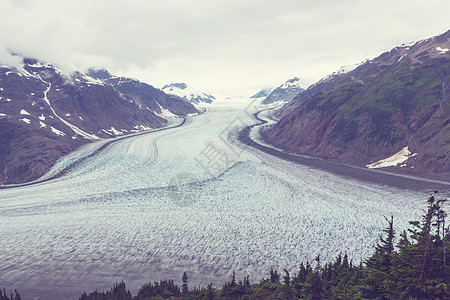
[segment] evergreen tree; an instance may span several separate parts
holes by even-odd
[[[346,269],[349,267],[348,256],[346,252],[343,259],[342,266],[345,270]]]
[[[436,221],[434,225],[437,229],[437,230],[436,234],[439,238],[442,233],[441,243],[442,245],[442,267],[443,269],[447,269],[447,260],[446,255],[447,257],[446,248],[446,237],[445,226],[445,222],[447,215],[443,208],[443,204],[448,200],[441,199],[437,201],[437,203],[438,207],[436,213]]]
[[[284,295],[285,299],[292,299],[292,291],[291,287],[290,276],[289,272],[285,269],[284,268],[285,276],[283,277],[284,287]]]
[[[399,253],[393,257],[391,273],[395,283],[395,289],[392,293],[399,298],[405,298],[432,299],[437,298],[444,299],[450,296],[450,287],[449,268],[445,266],[443,254],[446,246],[446,242],[441,240],[445,239],[445,233],[441,238],[442,231],[441,229],[445,221],[445,213],[441,205],[446,201],[436,199],[434,194],[428,200],[428,205],[427,210],[423,216],[421,221],[413,221],[409,223],[414,227],[408,230],[411,234],[410,239],[403,233],[401,239],[398,245]],[[437,231],[433,234],[432,229],[433,225],[437,227]]]
[[[214,298],[214,292],[212,286],[212,281],[209,285],[208,283],[207,289],[207,293],[206,296],[207,300],[213,300]]]
[[[405,230],[400,234],[400,238],[399,241],[397,245],[397,248],[400,250],[398,251],[402,251],[408,248],[411,244],[411,243],[408,238],[406,231]]]
[[[279,283],[280,279],[280,276],[276,270],[271,269],[270,272],[270,281],[273,283]]]
[[[366,282],[371,287],[365,290],[366,297],[384,296],[382,297],[387,298],[388,296],[395,287],[391,277],[391,267],[392,265],[391,260],[394,253],[395,246],[394,245],[394,240],[395,234],[393,216],[389,219],[384,217],[388,224],[387,228],[382,231],[385,235],[385,237],[381,235],[375,247],[375,252],[372,257],[369,258],[366,263],[368,268],[368,277]]]
[[[308,272],[303,263],[303,261],[300,265],[299,273],[298,273],[297,277],[300,282],[305,282]]]
[[[321,277],[320,275],[321,271],[321,264],[320,255],[317,255],[315,259],[316,263],[316,271],[310,274],[311,275],[309,280],[311,288],[311,299],[316,300],[324,299],[323,298],[323,289]]]
[[[189,293],[188,284],[188,277],[186,272],[184,272],[182,276],[182,295],[185,297],[187,297]]]

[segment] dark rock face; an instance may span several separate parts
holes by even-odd
[[[163,126],[168,122],[162,116],[162,110],[180,116],[198,112],[192,105],[177,97],[169,95],[144,83],[132,79],[112,77],[107,70],[87,71],[94,77],[78,72],[67,74],[49,64],[43,64],[34,59],[25,59],[21,70],[0,66],[0,183],[19,183],[36,179],[44,174],[60,156],[67,154],[85,143],[95,140]]]
[[[162,88],[163,90],[169,88],[177,88],[183,90],[187,88],[187,85],[184,83],[170,83],[172,84],[167,84]]]
[[[417,155],[396,166],[391,166],[385,169],[429,176],[448,180],[450,172],[450,80],[449,76],[450,64],[450,52],[441,49],[450,49],[450,31],[442,35],[422,41],[410,46],[404,45],[387,52],[347,73],[339,74],[325,78],[301,93],[278,111],[280,121],[266,132],[267,141],[286,150],[346,163],[364,166],[391,156],[407,146],[409,150]]]
[[[104,80],[113,77],[113,75],[109,73],[109,71],[105,69],[99,69],[91,68],[87,70],[86,75],[87,75],[95,79]]]
[[[80,139],[72,140],[62,138],[56,138],[52,133],[41,130],[35,127],[31,128],[29,125],[17,120],[9,120],[4,118],[0,118],[0,164],[1,168],[0,179],[0,184],[7,183],[20,183],[33,180],[45,174],[48,170],[58,158],[68,153],[86,142]]]

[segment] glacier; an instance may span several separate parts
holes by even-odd
[[[182,126],[115,138],[111,144],[106,140],[93,142],[60,159],[44,178],[50,180],[8,189],[0,189],[0,235],[3,241],[0,256],[0,285],[13,289],[17,288],[25,299],[45,295],[55,298],[78,298],[83,291],[108,290],[113,283],[123,279],[134,294],[144,283],[165,278],[180,282],[183,271],[187,271],[190,287],[212,283],[219,286],[230,279],[233,269],[239,279],[248,274],[253,282],[268,276],[270,268],[285,268],[296,273],[301,261],[312,261],[319,253],[324,262],[346,252],[355,264],[372,254],[374,244],[386,225],[383,216],[393,215],[397,232],[408,227],[408,221],[420,217],[428,195],[421,191],[412,191],[355,180],[285,161],[241,144],[231,135],[241,127],[255,123],[252,113],[262,108],[246,99],[218,101],[200,115],[187,118]],[[60,176],[52,177],[68,166],[73,166]]]

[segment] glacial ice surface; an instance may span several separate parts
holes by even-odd
[[[209,107],[207,113],[188,119],[184,126],[121,139],[111,144],[99,154],[83,161],[62,177],[35,185],[0,190],[0,285],[12,289],[16,288],[26,297],[50,295],[54,298],[77,298],[84,291],[107,290],[117,281],[124,280],[134,294],[143,283],[166,278],[180,282],[183,271],[187,271],[190,285],[224,284],[234,269],[239,279],[248,274],[253,282],[266,277],[270,268],[285,268],[295,272],[301,261],[311,261],[319,253],[324,261],[334,258],[340,252],[346,252],[356,264],[371,254],[372,248],[385,224],[383,216],[394,215],[397,232],[405,228],[409,220],[416,219],[424,206],[426,194],[356,181],[284,161],[228,140],[227,132],[252,122],[251,116],[244,111],[248,103],[228,100]],[[89,144],[61,160],[52,170],[53,174],[79,158],[91,153],[106,141]]]

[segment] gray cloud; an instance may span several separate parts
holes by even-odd
[[[450,2],[445,0],[410,1],[400,0],[358,1],[354,0],[332,1],[310,1],[288,0],[269,1],[241,0],[170,0],[166,1],[122,0],[99,1],[83,0],[39,0],[1,0],[0,5],[3,27],[0,37],[0,60],[4,63],[15,63],[6,53],[6,48],[56,64],[65,69],[84,69],[92,66],[107,67],[114,73],[132,76],[159,86],[171,81],[184,81],[212,93],[224,94],[244,90],[256,90],[263,87],[278,85],[293,76],[321,77],[346,64],[356,63],[366,58],[371,58],[401,43],[426,37],[444,32],[449,29],[448,12],[450,8]]]

